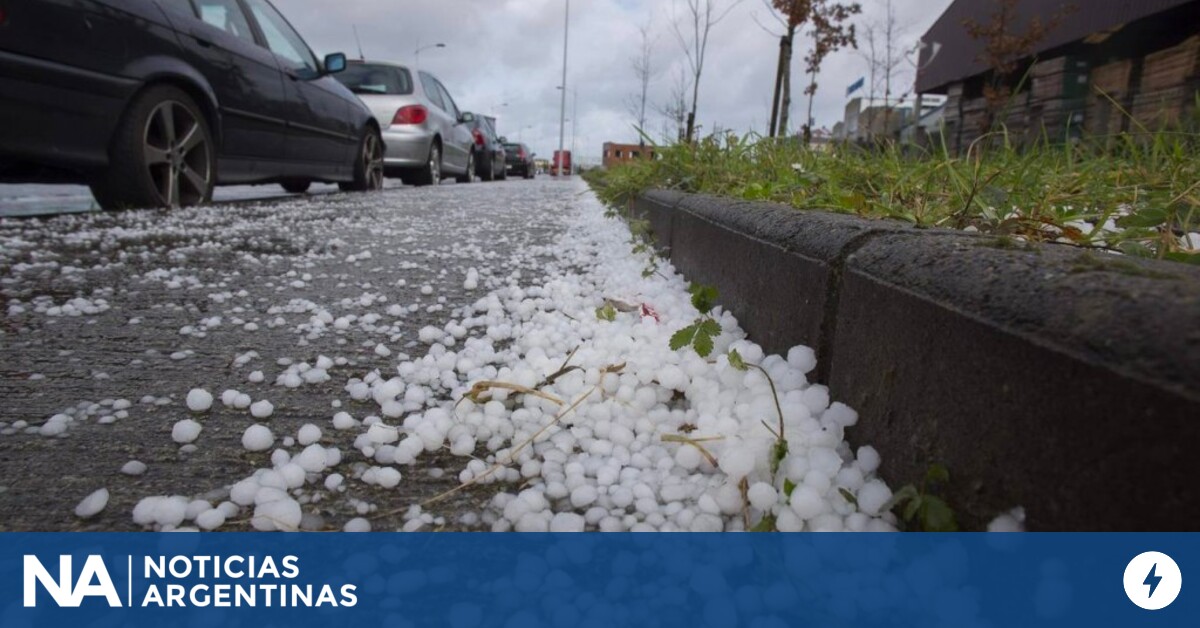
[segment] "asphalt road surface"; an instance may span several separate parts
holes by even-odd
[[[280,440],[310,422],[324,430],[320,443],[361,459],[352,442],[359,430],[339,432],[330,426],[332,415],[344,409],[360,420],[380,410],[373,402],[353,401],[344,389],[348,380],[377,370],[393,376],[398,354],[424,355],[428,347],[418,341],[418,330],[428,325],[442,327],[496,284],[534,279],[537,259],[515,254],[531,246],[550,244],[563,229],[561,209],[584,190],[583,183],[540,180],[392,189],[370,195],[334,193],[170,211],[87,212],[35,218],[0,217],[0,530],[134,530],[131,512],[141,497],[179,494],[216,503],[228,498],[228,486],[270,463],[270,451],[252,454],[242,446],[243,431],[256,420],[247,410],[224,406],[220,393],[230,388],[275,404],[267,423]],[[306,508],[305,529],[337,529],[372,503],[375,529],[399,528],[404,507],[454,486],[465,459],[435,453],[408,470],[401,486],[390,491],[358,482]],[[439,505],[439,528],[460,529],[455,513],[481,510],[496,488],[467,491]],[[332,361],[327,379],[289,388],[276,379],[301,364],[315,365],[321,355]],[[112,494],[106,509],[91,519],[73,513],[80,500],[101,487]],[[204,388],[218,397],[209,413],[191,414],[184,400],[191,388]],[[192,417],[203,425],[201,437],[190,446],[172,439],[176,422]],[[470,266],[479,268],[479,288],[468,291],[463,281]],[[133,459],[147,465],[141,476],[121,472]],[[315,321],[323,316],[348,321],[344,327]],[[52,209],[53,202],[30,200],[26,207]],[[58,414],[64,430],[43,427]],[[221,529],[249,529],[244,519]],[[250,381],[253,371],[263,371],[264,381]]]

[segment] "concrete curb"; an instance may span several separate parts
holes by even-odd
[[[955,231],[921,230],[899,223],[821,212],[801,212],[785,206],[652,190],[633,203],[632,211],[650,222],[659,247],[689,280],[717,287],[722,302],[758,344],[775,353],[801,343],[818,349],[817,381],[828,383],[833,397],[858,409],[861,418],[849,438],[879,447],[884,459],[882,474],[894,486],[919,482],[930,463],[945,464],[953,478],[946,496],[966,529],[979,529],[995,516],[1017,505],[1025,507],[1030,530],[1188,530],[1200,522],[1200,489],[1195,488],[1192,457],[1200,448],[1200,268],[1107,255],[1059,245],[1019,246],[994,238]]]

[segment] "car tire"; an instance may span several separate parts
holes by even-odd
[[[304,194],[311,188],[312,182],[311,180],[298,179],[296,180],[289,180],[281,182],[281,187],[287,192],[293,194]]]
[[[489,158],[480,166],[480,177],[482,181],[489,182],[496,180],[495,163],[493,159]]]
[[[462,175],[456,176],[455,180],[458,183],[464,184],[472,182],[474,178],[475,160],[474,151],[469,151],[465,170]]]
[[[133,99],[117,125],[109,151],[109,168],[90,185],[99,206],[106,210],[143,207],[180,207],[204,204],[211,201],[216,179],[216,149],[210,129],[201,109],[189,95],[173,86],[159,85],[148,88]]]
[[[425,168],[411,172],[408,176],[404,178],[405,183],[417,186],[435,185],[440,183],[441,177],[441,170],[442,156],[440,144],[435,140],[431,145]]]
[[[497,175],[497,179],[503,181],[507,179],[507,164],[505,164],[500,167]]]
[[[372,126],[367,126],[364,132],[355,155],[353,181],[339,183],[339,188],[345,192],[369,192],[382,190],[384,177],[384,147],[382,137],[379,131]]]

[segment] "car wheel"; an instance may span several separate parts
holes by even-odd
[[[441,165],[442,161],[440,144],[435,140],[431,145],[427,162],[425,168],[416,171],[409,175],[405,182],[416,186],[435,185],[441,182]]]
[[[182,207],[210,202],[216,178],[216,161],[215,148],[207,122],[197,104],[182,90],[166,85],[151,87],[135,98],[118,124],[109,153],[110,165],[106,172],[92,184],[92,191],[101,207],[107,210],[136,207]]]
[[[507,179],[507,163],[501,165],[498,169],[497,179],[502,181]]]
[[[465,170],[463,174],[456,177],[456,183],[472,183],[474,176],[475,162],[474,151],[469,151]]]
[[[488,158],[480,168],[480,178],[486,182],[494,181],[496,178],[494,159]]]
[[[344,191],[359,192],[377,191],[382,190],[384,177],[384,152],[382,138],[378,130],[368,125],[361,140],[354,167],[354,178],[352,182],[346,183],[339,183],[339,188]]]
[[[288,180],[281,183],[281,185],[286,192],[293,194],[305,194],[310,188],[313,183],[309,180],[297,179],[299,180]]]

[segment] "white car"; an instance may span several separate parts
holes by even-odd
[[[472,181],[474,169],[474,140],[469,123],[475,119],[471,113],[461,112],[446,89],[436,77],[424,71],[412,71],[402,64],[370,61],[351,61],[344,72],[335,76],[370,108],[379,124],[386,147],[384,169],[387,176],[401,178],[406,184],[419,185],[438,184],[446,175],[454,175],[459,183]]]

